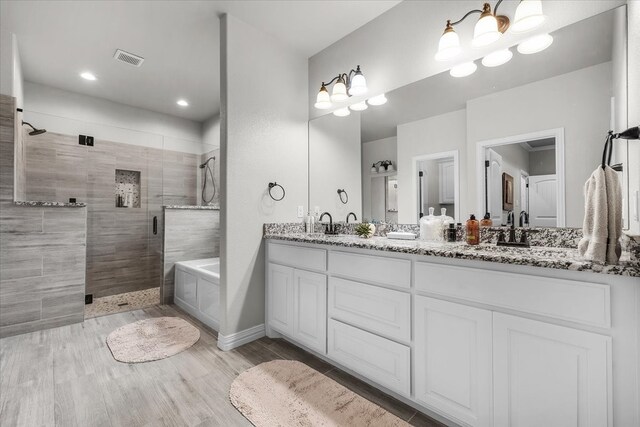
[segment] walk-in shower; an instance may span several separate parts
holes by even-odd
[[[211,203],[214,199],[216,195],[216,186],[213,169],[215,166],[215,156],[213,156],[208,158],[205,162],[199,165],[199,169],[204,169],[202,181],[202,188],[201,192],[202,200],[203,204],[207,204]],[[207,197],[207,185],[210,180],[211,184],[212,190],[210,197]],[[210,162],[212,165],[211,167]]]

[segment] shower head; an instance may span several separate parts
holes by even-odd
[[[22,121],[22,125],[26,125],[32,128],[33,129],[30,133],[29,131],[29,135],[33,136],[42,134],[46,132],[46,129],[38,129],[29,123],[24,121]]]
[[[204,169],[208,162],[212,160],[215,161],[215,156],[208,158],[205,162],[199,165],[199,168]]]

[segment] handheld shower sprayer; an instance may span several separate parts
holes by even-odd
[[[216,195],[216,187],[213,170],[209,165],[209,162],[213,161],[214,166],[215,164],[215,156],[212,156],[203,163],[199,165],[199,169],[206,169],[203,171],[202,188],[201,196],[203,204],[208,204],[212,202]],[[206,198],[207,183],[210,178],[213,189],[213,191],[210,198]]]

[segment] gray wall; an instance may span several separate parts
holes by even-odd
[[[555,148],[550,150],[533,151],[529,153],[529,175],[540,175],[555,174]]]
[[[165,225],[164,238],[163,279],[163,289],[162,302],[166,304],[173,304],[174,286],[175,262],[217,257],[220,255],[220,212],[215,210],[169,209],[164,209],[164,216]]]
[[[362,213],[363,219],[372,219],[372,193],[371,195],[372,179],[376,176],[372,176],[371,169],[371,165],[376,162],[383,160],[392,160],[395,169],[397,166],[397,137],[391,137],[368,142],[362,144],[362,158],[361,162],[362,184]]]
[[[13,202],[14,180],[14,120],[15,104],[13,98],[4,95],[0,95],[0,270],[0,337],[29,332],[84,321],[84,307],[86,254],[86,208],[48,208],[15,206]]]
[[[307,57],[292,51],[277,40],[226,14],[221,19],[221,184],[223,190],[221,205],[221,311],[222,319],[220,333],[224,336],[264,323],[264,299],[265,269],[262,233],[264,223],[303,221],[296,216],[296,207],[307,205],[307,163],[308,159],[307,134],[307,86],[308,78]],[[284,186],[287,192],[285,199],[279,202],[272,201],[267,194],[267,184],[273,180]]]

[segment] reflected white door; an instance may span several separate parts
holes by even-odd
[[[547,175],[529,176],[529,213],[530,225],[533,227],[553,227],[557,226],[557,179],[555,174],[551,175]]]
[[[487,190],[488,210],[490,213],[494,225],[500,225],[502,222],[502,167],[503,161],[501,155],[491,149],[486,149],[486,158],[489,162],[487,180]]]
[[[385,221],[386,205],[386,200],[385,195],[386,191],[385,184],[385,177],[371,177],[371,220],[378,221]]]

